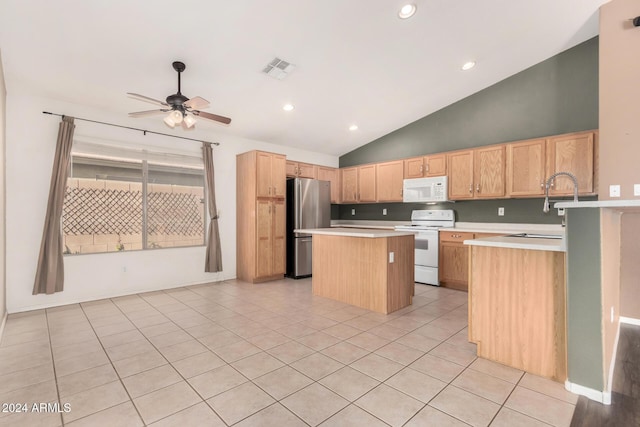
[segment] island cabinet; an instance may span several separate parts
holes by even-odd
[[[339,170],[335,168],[326,167],[322,166],[318,166],[317,171],[317,179],[325,181],[329,181],[331,185],[331,203],[336,204],[340,202],[340,177]]]
[[[414,290],[414,235],[410,233],[401,233],[385,230],[347,229],[333,228],[335,229],[303,230],[313,234],[312,290],[314,295],[325,297],[384,314],[392,313],[411,304]]]
[[[286,177],[292,177],[317,179],[318,170],[318,166],[311,164],[286,160]]]
[[[404,160],[404,179],[440,176],[446,175],[446,154],[442,153],[443,154],[436,154],[428,156],[423,156],[407,159]]]
[[[236,267],[238,279],[253,283],[282,278],[285,272],[285,229],[286,225],[285,194],[286,179],[285,174],[285,156],[278,154],[254,151],[237,155],[236,200],[236,230],[237,240]]]
[[[403,192],[404,166],[403,161],[391,161],[377,164],[376,173],[376,182],[377,202],[397,202],[403,200],[402,190]]]
[[[560,251],[523,249],[504,247],[471,246],[469,298],[469,340],[477,344],[478,356],[537,375],[547,377],[560,382],[567,379],[565,285],[565,253]]]
[[[447,157],[449,196],[450,200],[479,199],[504,198],[506,194],[505,172],[506,162],[506,150],[505,145],[498,145],[470,150],[466,150],[449,153]]]
[[[570,172],[577,177],[579,194],[592,194],[596,193],[594,185],[594,156],[597,143],[597,132],[592,131],[569,134],[550,138],[547,141],[547,178],[558,171]],[[574,182],[567,176],[559,176],[550,183],[550,195],[556,196],[573,195]]]
[[[516,143],[507,144],[507,194],[512,197],[544,196],[544,185],[546,177],[545,173],[546,165],[546,141],[544,138]]]

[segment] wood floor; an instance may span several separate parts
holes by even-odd
[[[615,427],[640,426],[640,326],[621,324],[620,334],[612,389],[612,405],[603,405],[581,396],[578,401],[571,423],[571,427]]]

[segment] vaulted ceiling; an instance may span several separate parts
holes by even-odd
[[[123,114],[121,123],[142,125],[162,121],[162,116],[128,119],[127,112],[154,109],[151,105],[126,97],[127,91],[162,99],[177,91],[176,73],[170,64],[177,59],[187,64],[182,77],[182,92],[188,97],[201,96],[212,103],[206,111],[233,118],[229,127],[199,119],[197,129],[219,135],[235,135],[339,156],[597,35],[598,31],[598,8],[606,0],[414,0],[418,12],[408,20],[398,19],[402,0],[281,0],[85,1],[3,0],[0,4],[0,44],[8,93],[25,91]],[[261,72],[275,56],[296,65],[294,71],[282,81]],[[462,63],[472,60],[478,64],[471,71],[461,71]],[[290,102],[295,108],[288,112],[281,107]],[[167,132],[181,133],[185,130],[167,128]],[[354,132],[348,129],[353,123],[359,127]]]

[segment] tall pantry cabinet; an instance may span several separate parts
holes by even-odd
[[[236,266],[238,279],[254,283],[282,278],[285,272],[286,222],[285,204],[286,186],[286,157],[283,155],[258,151],[252,151],[237,155],[237,222],[237,243]]]

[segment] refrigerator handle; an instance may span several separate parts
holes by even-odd
[[[297,201],[298,199],[298,205],[296,208],[296,222],[298,223],[298,227],[303,228],[302,221],[302,182],[298,179],[297,178],[295,182],[297,187],[296,191],[298,194]]]

